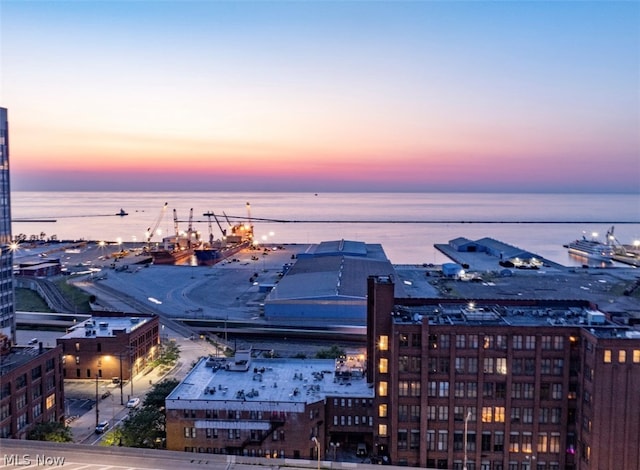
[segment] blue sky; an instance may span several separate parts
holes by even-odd
[[[13,188],[18,189],[193,189],[209,189],[213,179],[228,190],[243,184],[252,189],[383,190],[496,190],[639,191],[640,176],[640,6],[639,2],[446,1],[289,1],[285,2],[163,1],[31,1],[3,0],[0,4],[0,105],[9,108]]]

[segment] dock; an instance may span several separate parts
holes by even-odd
[[[625,245],[624,244],[623,249],[619,250],[616,248],[617,253],[612,257],[614,261],[636,267],[640,267],[640,250],[637,246]]]
[[[491,238],[483,238],[475,241],[464,238],[459,238],[450,241],[446,244],[434,244],[435,248],[456,263],[476,271],[492,271],[504,269],[504,262],[519,260],[523,262],[521,267],[514,264],[514,268],[534,266],[531,261],[535,259],[538,267],[563,269],[563,266],[536,254]]]

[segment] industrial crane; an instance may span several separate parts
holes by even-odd
[[[188,248],[191,248],[192,242],[192,234],[196,233],[193,229],[193,208],[191,208],[190,211],[188,223],[187,235],[188,239]],[[198,238],[196,235],[196,240],[197,242]]]
[[[163,206],[157,219],[152,227],[147,228],[147,230],[145,234],[146,236],[146,243],[149,245],[154,234],[157,230],[162,220],[168,205],[168,202],[165,202],[164,206]]]
[[[211,218],[213,217],[215,220],[222,234],[223,240],[226,236],[226,231],[221,225],[219,220],[216,215],[216,214],[211,211],[202,214],[208,218],[209,241],[210,245],[213,245],[214,239],[212,227],[212,222]]]
[[[612,246],[616,254],[626,255],[627,253],[625,248],[623,244],[619,242],[619,240],[615,237],[614,232],[615,227],[611,225],[611,228],[607,231],[605,244]]]
[[[177,216],[177,212],[175,208],[174,207],[173,212],[174,228],[174,232],[176,237],[176,241],[179,236],[178,220]]]
[[[233,225],[230,220],[229,218],[223,210],[223,215],[225,218],[229,226],[229,227],[233,227]]]

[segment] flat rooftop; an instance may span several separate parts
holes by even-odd
[[[41,348],[41,343],[36,344],[25,346],[13,346],[9,353],[0,356],[0,376],[4,375],[14,370],[19,368],[32,361],[36,357],[52,350],[54,348]]]
[[[297,404],[306,404],[318,402],[328,396],[374,398],[374,391],[366,384],[364,355],[350,355],[342,360],[324,359],[249,359],[239,352],[235,358],[203,358],[167,398],[167,408],[184,408],[178,404],[184,400],[221,401],[227,406],[234,401],[248,405],[252,402],[273,402]]]
[[[94,337],[112,337],[119,333],[130,333],[145,324],[151,321],[152,317],[142,316],[135,316],[113,317],[100,316],[86,320],[70,328],[65,335],[60,337],[62,340],[75,338]]]
[[[591,308],[576,306],[552,306],[538,305],[534,306],[520,305],[501,305],[497,303],[480,302],[476,303],[468,302],[412,306],[404,305],[395,305],[392,314],[396,323],[420,323],[426,319],[430,324],[439,325],[454,325],[477,326],[494,325],[536,327],[545,326],[587,328],[593,334],[599,337],[608,338],[614,337],[619,338],[640,339],[640,330],[610,321],[605,313]]]

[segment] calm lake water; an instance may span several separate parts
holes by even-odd
[[[153,236],[156,242],[165,235],[174,233],[174,209],[180,230],[186,230],[191,209],[193,209],[193,226],[207,239],[210,228],[215,238],[220,238],[220,230],[213,219],[210,227],[205,212],[217,214],[223,228],[228,226],[225,214],[231,222],[253,217],[256,238],[271,243],[316,243],[327,240],[348,239],[381,244],[393,264],[441,263],[451,261],[432,246],[459,237],[474,239],[491,237],[533,252],[550,260],[569,266],[583,264],[586,260],[570,256],[562,245],[574,239],[597,232],[601,240],[609,227],[614,224],[616,238],[625,245],[640,239],[640,196],[633,194],[507,194],[443,193],[321,193],[163,192],[12,192],[13,234],[56,236],[62,240],[144,241],[146,230],[157,225],[161,233]],[[115,215],[122,209],[129,214],[123,217]],[[23,222],[19,219],[38,219],[38,222]]]

